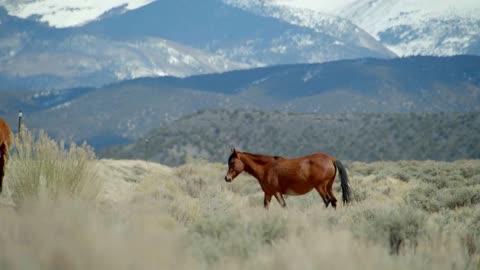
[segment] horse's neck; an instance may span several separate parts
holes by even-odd
[[[253,176],[259,180],[262,180],[265,172],[267,163],[269,162],[269,158],[264,156],[255,155],[247,153],[242,153],[241,155],[241,159],[242,161],[245,165],[245,171]]]

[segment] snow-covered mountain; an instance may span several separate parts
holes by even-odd
[[[258,66],[319,62],[370,57],[387,58],[396,56],[367,33],[345,19],[316,12],[272,7],[267,10],[243,7],[220,0],[162,0],[153,2],[125,12],[110,11],[95,19],[88,17],[89,23],[78,21],[82,26],[63,28],[54,28],[38,21],[38,17],[23,19],[11,15],[0,7],[0,81],[2,86],[15,86],[14,80],[28,82],[16,86],[43,87],[53,87],[96,86],[115,81],[140,77],[165,75],[184,76]],[[59,25],[56,17],[39,17],[49,19],[49,25]],[[55,8],[60,8],[61,1],[53,2]],[[66,9],[76,13],[77,9],[72,6]],[[85,10],[79,8],[80,15]],[[27,2],[32,5],[38,1]]]
[[[99,86],[116,81],[141,77],[170,75],[180,77],[198,74],[222,72],[234,69],[242,69],[250,66],[233,62],[221,56],[156,37],[145,37],[132,40],[114,40],[96,35],[91,35],[67,29],[61,30],[47,27],[38,23],[7,15],[0,10],[0,79],[2,88],[17,88],[40,89],[61,88],[83,86]]]
[[[113,11],[119,13],[138,8],[156,0],[84,0],[80,1],[62,0],[0,0],[0,5],[5,7],[10,15],[22,18],[36,17],[40,21],[45,23],[53,27],[69,27],[82,25],[98,18]]]
[[[281,19],[277,8],[274,13],[264,13],[255,9],[243,9],[221,0],[205,0],[201,1],[181,0],[161,0],[118,16],[114,16],[90,23],[84,27],[88,33],[108,36],[117,39],[130,39],[145,36],[155,36],[164,38],[213,53],[222,55],[231,60],[257,66],[311,62],[318,62],[367,57],[389,58],[395,55],[368,34],[346,20],[332,16],[328,16],[320,23],[314,27]]]
[[[327,22],[340,21],[336,16],[342,17],[356,24],[367,32],[396,54],[402,56],[422,54],[435,55],[480,54],[480,0],[405,0],[399,1],[393,0],[234,0],[224,0],[226,3],[268,16],[273,16],[294,24],[324,30],[328,29],[335,33],[348,23],[343,22],[325,27]],[[89,22],[142,7],[154,1],[169,2],[162,0],[91,0],[75,1],[53,0],[0,0],[0,6],[4,6],[10,15],[25,18],[34,18],[51,26],[58,27],[67,27],[83,25]],[[192,0],[190,6],[204,2]],[[243,46],[236,49],[246,51],[248,47]],[[363,42],[367,46],[371,46],[372,42]],[[181,18],[188,19],[188,17],[178,14]],[[282,7],[274,11],[273,6]],[[328,16],[324,13],[331,14],[335,16]],[[218,52],[226,53],[222,49]],[[283,8],[287,6],[294,9]]]
[[[276,5],[286,5],[294,7],[301,7],[334,14],[350,20],[368,32],[397,54],[401,56],[424,54],[429,55],[480,54],[480,0],[444,0],[440,1],[432,0],[345,0],[337,1],[317,0],[313,1],[299,0],[275,0]]]
[[[381,43],[376,42],[372,36],[348,20],[338,16],[323,12],[316,11],[312,9],[295,7],[291,7],[284,5],[278,5],[278,3],[271,1],[247,0],[222,0],[227,4],[238,7],[263,16],[272,17],[294,25],[310,28],[319,33],[327,34],[338,38],[334,43],[337,45],[349,46],[349,44],[359,44],[364,47],[377,51],[383,51],[386,55],[395,56],[392,52],[387,50]]]

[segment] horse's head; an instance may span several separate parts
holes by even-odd
[[[225,179],[226,182],[230,182],[241,173],[245,170],[244,169],[245,165],[244,164],[239,157],[239,153],[237,150],[233,149],[232,148],[231,153],[231,154],[228,160],[228,170],[226,175],[224,179]]]

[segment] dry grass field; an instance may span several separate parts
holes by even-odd
[[[271,269],[480,269],[480,159],[450,162],[412,161],[366,163],[345,162],[350,179],[353,201],[350,205],[326,209],[319,195],[313,192],[303,196],[288,196],[286,210],[273,201],[268,211],[263,209],[263,196],[257,181],[248,175],[242,175],[229,185],[223,180],[226,170],[225,164],[193,160],[179,167],[171,167],[135,160],[96,160],[91,150],[86,145],[65,147],[43,135],[39,136],[28,135],[16,140],[16,149],[7,169],[6,188],[0,199],[0,269]],[[338,178],[334,186],[338,198],[340,193]]]

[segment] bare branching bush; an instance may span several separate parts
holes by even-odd
[[[58,142],[48,137],[46,133],[42,131],[36,133],[23,128],[21,133],[14,138],[14,149],[11,160],[9,164],[8,177],[8,184],[13,202],[18,205],[30,200],[35,201],[45,199],[52,200],[56,200],[63,196],[68,196],[81,197],[87,200],[95,200],[98,190],[98,185],[95,178],[95,154],[92,148],[85,144],[78,146],[73,143],[66,147],[64,142]]]

